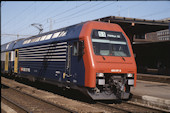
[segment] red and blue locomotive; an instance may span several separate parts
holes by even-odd
[[[67,87],[80,90],[95,100],[105,100],[124,99],[128,99],[130,95],[130,87],[136,85],[136,70],[137,70],[135,61],[130,41],[120,26],[116,24],[93,21],[90,21],[78,24],[57,30],[52,31],[31,37],[10,42],[1,46],[1,72],[5,73],[9,73],[16,76],[27,78],[33,81],[37,80],[54,84],[60,87]]]

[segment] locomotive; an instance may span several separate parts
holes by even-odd
[[[10,75],[19,77],[26,78],[32,81],[39,81],[48,83],[53,84],[59,87],[63,87],[75,89],[80,91],[92,98],[94,100],[105,100],[124,99],[128,99],[130,95],[130,87],[136,87],[136,76],[137,70],[135,61],[131,45],[129,39],[125,33],[119,25],[111,23],[100,22],[96,21],[88,21],[82,23],[51,31],[27,38],[21,39],[7,43],[1,46],[1,72],[10,74]]]

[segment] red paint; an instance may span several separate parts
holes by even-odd
[[[127,36],[119,25],[111,23],[107,23],[94,21],[90,21],[86,23],[85,23],[80,34],[80,40],[84,40],[84,47],[85,45],[84,54],[83,58],[85,66],[85,86],[93,88],[96,87],[96,73],[133,73],[135,74],[134,78],[135,84],[134,82],[134,86],[136,86],[136,76],[137,70],[135,61],[131,45],[129,38]],[[127,40],[131,56],[132,57],[123,57],[125,58],[125,62],[121,57],[111,56],[104,56],[106,60],[103,59],[102,56],[98,56],[94,54],[91,39],[91,33],[93,29],[98,29],[112,31],[122,32]],[[121,72],[111,72],[112,69],[121,69]]]

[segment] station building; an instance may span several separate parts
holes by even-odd
[[[164,75],[170,75],[170,56],[169,52],[170,48],[170,18],[165,19],[161,20],[151,20],[132,18],[123,17],[113,16],[108,16],[110,17],[105,17],[94,20],[97,21],[101,21],[106,22],[119,24],[125,32],[129,38],[132,44],[133,49],[135,56],[138,72],[139,73],[144,73]]]
[[[163,41],[170,40],[170,30],[168,29],[164,29],[166,30],[162,30],[155,32],[153,32],[145,34],[145,40],[150,41]],[[161,20],[164,21],[165,21],[170,23],[170,18],[166,18],[166,19]]]

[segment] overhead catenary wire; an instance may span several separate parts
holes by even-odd
[[[86,11],[89,10],[89,8],[88,9],[86,8],[80,10],[79,11],[72,13],[70,15],[67,15],[68,16],[62,17],[62,18],[57,18],[57,20],[64,20],[66,18],[83,12],[83,11]],[[91,6],[90,8],[93,8],[99,5],[101,5],[101,2],[100,2]],[[48,26],[43,29],[49,28],[49,26]],[[85,9],[87,9],[87,10],[85,10]],[[45,23],[44,26],[45,26]],[[81,6],[82,6],[83,4]],[[86,2],[87,3],[87,2]],[[108,5],[108,4],[107,4]],[[93,7],[92,6],[93,6]],[[56,19],[55,19],[56,20]]]
[[[79,12],[76,13],[68,16],[70,20],[71,18],[75,18],[78,17],[78,16],[73,16],[78,14],[81,13],[81,15],[87,14],[86,13],[92,13],[94,11],[94,12],[104,8],[108,6],[112,5],[116,3],[115,1],[113,3],[110,3],[98,8],[90,10],[89,12],[88,10],[84,10],[84,11],[88,11],[88,12],[82,13],[83,11],[81,12],[81,11],[78,13]],[[64,17],[63,19],[62,18],[60,18],[60,21],[54,23],[60,23],[61,22],[62,23],[62,22],[65,22],[68,18],[67,17]],[[49,28],[49,26],[48,26],[43,29]],[[98,5],[102,3],[96,4]],[[93,7],[94,8],[94,7]],[[80,16],[80,15],[79,16]]]
[[[78,6],[77,6],[65,11],[60,13],[61,15],[65,13],[66,11],[70,11],[79,7],[86,4],[87,3],[89,2],[87,2],[82,4]],[[26,27],[26,29],[30,27],[30,25]],[[21,31],[17,31],[19,32],[23,31],[23,28]],[[46,20],[45,18],[44,20]],[[35,30],[35,32],[36,32],[36,31]],[[31,32],[31,34],[32,34],[32,33]]]
[[[69,9],[57,14],[57,15],[51,17],[49,18],[53,18],[59,15],[61,16],[61,15],[69,12],[82,6],[87,4],[88,3],[90,2],[88,1],[80,5]],[[46,20],[46,19],[45,18],[45,20]]]
[[[14,34],[1,34],[1,36],[33,36],[31,35],[26,35]]]
[[[25,25],[24,22],[28,19],[30,19],[26,17],[31,17],[30,14],[31,13],[33,12],[29,12],[28,11],[27,16],[25,16],[24,21],[22,18],[22,21],[17,22],[17,26],[15,26],[15,29],[20,29],[18,31],[24,27],[22,26],[26,27],[23,25]],[[7,27],[9,31],[9,29],[7,25],[3,30],[4,31],[6,31]],[[30,9],[32,7],[31,5]],[[22,22],[23,24],[21,24]],[[28,7],[27,6],[27,8],[28,8]],[[13,24],[14,26],[14,23]]]
[[[49,17],[41,21],[40,22],[40,23],[45,21],[50,18],[53,18],[59,15],[60,15],[60,16],[69,12],[82,6],[88,4],[86,3],[90,3],[88,2],[90,1],[86,2],[78,6],[76,6],[72,8],[66,10],[57,14],[54,16]],[[47,24],[47,23],[46,22],[46,24]]]
[[[140,16],[137,18],[145,17],[149,17],[155,15],[161,14],[164,13],[168,13],[164,11],[166,11],[170,9],[170,8],[168,8],[163,10],[162,10],[158,12],[152,13],[146,15]]]
[[[87,10],[90,9],[86,7],[86,8],[80,10],[76,12],[74,12],[64,17],[61,17],[54,20],[54,21],[59,20],[64,20],[64,19],[76,14],[83,13],[81,12],[86,11],[87,8]],[[93,8],[101,4],[102,3],[97,3],[99,4],[95,4],[90,7],[91,8],[92,7]],[[48,28],[47,26],[46,28]],[[45,24],[44,23],[44,25],[45,25]]]
[[[33,3],[27,7],[23,10],[17,15],[14,16],[14,17],[10,19],[4,24],[2,25],[5,26],[6,26],[16,18],[20,16],[17,16],[20,15],[21,16],[26,10],[32,7],[34,3]]]
[[[93,9],[87,12],[83,13],[81,12],[81,14],[80,15],[77,15],[78,13],[75,14],[74,15],[71,15],[69,19],[75,18],[79,16],[84,15],[88,13],[89,14],[89,13],[94,13],[94,12],[102,9],[108,6],[115,4],[116,2],[115,1],[111,3],[105,5],[101,7],[95,9]],[[60,21],[57,21],[56,23],[60,23],[60,22],[63,22],[66,21],[67,17],[64,18],[65,18],[60,20]],[[75,16],[76,14],[77,16]],[[61,20],[63,20],[61,21]],[[87,11],[87,10],[86,10]]]
[[[61,18],[55,19],[56,20],[63,20],[64,17],[65,20],[65,18],[78,14],[83,12],[84,11],[88,10],[88,8],[86,6],[85,8],[78,11],[70,14],[66,16]],[[100,1],[98,4],[93,4],[95,5],[90,6],[90,8],[93,8],[99,5],[101,5]]]
[[[60,15],[60,16],[66,13],[67,12],[69,12],[82,6],[87,4],[88,3],[90,2],[86,2],[82,4],[80,4],[80,5],[69,9],[59,13],[57,15],[50,17],[47,18],[43,20],[38,22],[39,23],[41,23],[45,21],[49,18],[52,18],[58,15]],[[21,31],[19,30],[16,31],[19,32],[20,32],[27,29],[27,27],[28,29],[30,25],[28,25],[28,26],[21,29]],[[48,22],[44,23],[47,24],[47,23]],[[50,7],[50,4],[49,5]],[[48,7],[48,6],[47,5],[47,7]],[[44,9],[45,9],[45,8],[44,7]],[[43,25],[44,27],[44,24]]]
[[[20,28],[16,31],[14,32],[18,33],[16,32],[21,32],[25,30],[29,29],[32,23],[28,23],[27,26],[22,26],[25,24],[23,24],[17,28]],[[39,14],[40,12],[44,12],[46,8],[50,7],[52,3],[54,5],[55,5],[54,2],[51,2],[47,7],[43,8],[44,9],[36,14]],[[31,19],[35,19],[33,18],[35,17],[31,18]],[[39,19],[38,17],[37,21]],[[24,22],[23,20],[22,24]],[[32,13],[32,12],[31,11],[31,13]]]
[[[110,4],[106,5],[100,8],[88,11],[89,12],[81,13],[81,15],[75,16],[70,18],[70,19],[82,16],[83,15],[85,15],[99,10],[105,7],[110,6],[108,5]],[[134,5],[133,5],[118,11],[115,11],[115,14],[117,12],[121,12],[126,10],[127,9],[137,7],[137,6],[142,4],[143,3],[139,3]],[[63,20],[63,22],[65,21],[67,20]],[[117,2],[116,1],[116,3],[117,3]],[[60,20],[60,22],[61,22],[61,21]]]
[[[108,6],[106,5],[110,6],[110,4],[102,4],[102,6],[94,9],[94,7],[90,8],[87,8],[86,10],[80,9],[79,11],[76,7],[80,7],[79,8],[83,6],[83,4],[86,5],[89,3],[92,3],[88,1],[89,2],[85,2],[84,4],[84,2],[78,6],[74,7],[71,7],[73,10],[72,10],[68,9],[64,10],[63,12],[59,12],[56,16],[56,14],[55,15],[50,17],[46,17],[47,19],[52,17],[53,19],[58,20],[55,24],[56,25],[57,23],[57,27],[59,26],[58,23],[62,23],[67,21],[71,22],[70,20],[74,18],[81,17],[85,20],[82,21],[86,21],[87,19],[88,18],[83,18],[83,16],[86,17],[83,15],[87,15],[93,13],[92,17],[93,16],[97,14],[98,13],[94,13],[97,11],[106,7]],[[30,26],[29,24],[26,28],[24,27],[20,26],[22,27],[19,27],[18,32],[21,32],[27,30],[28,32],[28,29],[27,28],[32,29],[28,27],[30,27]],[[43,23],[40,24],[43,24],[44,28],[45,29],[50,27],[45,24],[47,24],[46,19],[42,20]],[[122,11],[127,11],[125,10],[129,8],[129,7],[123,9],[122,7],[122,10],[119,10],[119,12],[123,12]],[[44,9],[40,11],[38,12],[42,12],[41,11],[43,12],[43,10],[45,10],[46,7],[50,7],[50,5],[53,3],[50,3],[49,6],[48,6],[44,7]],[[135,5],[130,6],[130,8],[136,7],[137,7],[139,6],[135,4]],[[148,15],[148,16],[158,15],[158,12],[153,14]],[[68,12],[72,12],[71,11],[75,10],[76,8],[77,10],[73,12],[71,14]],[[110,9],[113,10],[112,13],[113,14],[115,13],[113,12],[118,12],[118,11],[114,11],[116,10]],[[69,15],[64,15],[65,14],[68,13],[68,14]],[[59,15],[59,17],[57,17],[57,18],[55,17]],[[144,17],[147,16],[147,15],[142,16]],[[29,33],[27,34],[33,34],[31,33],[27,32]],[[35,14],[39,14],[41,13],[37,13]],[[64,16],[62,17],[61,17],[62,15]],[[139,4],[141,4],[140,2]],[[64,12],[66,13],[63,13]]]

